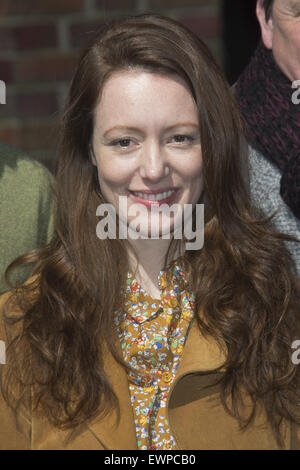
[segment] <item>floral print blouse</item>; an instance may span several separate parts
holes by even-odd
[[[184,346],[194,314],[194,295],[188,291],[188,284],[185,278],[185,263],[184,258],[180,257],[159,273],[159,286],[161,290],[161,299],[154,299],[144,291],[131,272],[128,271],[127,284],[122,293],[122,306],[116,312],[116,324],[118,328],[122,351],[124,359],[134,370],[128,373],[129,388],[136,430],[138,450],[174,450],[178,448],[169,428],[166,404],[175,375],[183,353]]]

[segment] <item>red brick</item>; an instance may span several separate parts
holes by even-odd
[[[0,120],[2,119],[15,118],[17,113],[16,114],[15,97],[14,93],[11,93],[9,88],[6,88],[6,103],[4,104],[0,104]],[[1,128],[2,124],[0,124]]]
[[[81,47],[85,46],[98,30],[105,24],[99,20],[98,22],[77,23],[70,26],[70,33],[71,43],[73,47]]]
[[[2,118],[13,117],[13,114],[11,113],[11,109],[9,109],[8,105],[7,105],[9,97],[8,96],[8,91],[6,86],[3,86],[3,83],[0,83],[0,119]]]
[[[128,9],[135,9],[136,5],[136,1],[134,0],[110,0],[108,1],[98,0],[96,5],[100,8],[105,8],[103,9],[108,10],[123,9],[121,10]]]
[[[0,50],[4,50],[6,51],[10,50],[15,49],[16,45],[16,42],[13,28],[5,27],[0,27]]]
[[[53,123],[43,123],[45,124],[20,125],[8,126],[0,125],[0,140],[14,146],[24,150],[43,149],[48,149],[55,148],[57,137],[57,126]]]
[[[196,34],[197,34],[200,39],[211,39],[216,37],[221,34],[221,22],[219,16],[213,16],[209,17],[197,17],[199,18],[192,17],[188,17],[178,18],[179,21],[188,28]]]
[[[53,114],[58,111],[58,105],[57,96],[55,92],[46,92],[42,93],[18,93],[16,96],[16,104],[17,116],[18,118],[33,117],[37,117],[41,118],[49,116],[49,117]]]
[[[11,61],[1,60],[0,61],[0,80],[2,80],[7,84],[11,83],[13,80],[13,65]]]
[[[77,12],[82,10],[84,5],[84,0],[1,0],[0,5],[0,15],[23,15],[56,14],[61,14],[68,13]]]
[[[27,81],[36,80],[40,81],[61,80],[69,80],[71,77],[77,61],[77,55],[73,54],[69,54],[54,52],[56,53],[43,54],[33,57],[22,57],[16,61],[15,68],[15,81]]]
[[[184,7],[182,8],[191,7],[199,7],[203,5],[216,5],[218,0],[151,0],[150,5],[151,7],[160,8],[167,8]]]
[[[52,48],[57,47],[57,41],[56,28],[54,24],[39,24],[18,26],[14,27],[14,34],[16,46],[17,50],[29,50],[45,48]]]

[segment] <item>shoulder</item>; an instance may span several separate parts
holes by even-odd
[[[20,393],[19,386],[14,380],[11,383],[10,378],[14,378],[17,365],[11,358],[10,344],[13,339],[19,337],[22,330],[23,323],[22,320],[16,323],[12,321],[21,318],[23,313],[18,306],[14,298],[13,292],[8,292],[0,296],[0,399],[0,450],[27,450],[31,448],[31,414],[29,409],[22,404],[16,413],[15,403],[17,402]],[[21,346],[23,349],[24,342]]]
[[[39,184],[43,184],[52,182],[53,178],[49,170],[42,164],[26,154],[11,146],[0,141],[0,165],[1,187],[7,179],[10,183],[13,178],[16,183],[26,184],[28,186],[33,181]]]
[[[22,319],[26,311],[25,306],[30,307],[38,297],[39,293],[39,277],[36,275],[30,277],[23,285],[13,290],[6,292],[0,296],[0,341],[2,341],[2,351],[7,348],[7,343],[21,331],[23,322]],[[3,342],[5,343],[5,347],[3,346]],[[24,308],[21,308],[23,304]]]
[[[277,211],[274,221],[277,229],[284,232],[289,233],[295,236],[300,234],[300,222],[293,214],[280,195],[280,189],[281,173],[279,169],[262,154],[249,145],[249,161],[250,183],[251,196],[255,204],[262,209],[266,216],[268,216]]]
[[[272,220],[272,227],[277,231],[300,240],[300,220],[296,218],[288,206],[283,200],[280,194],[280,187],[281,173],[277,167],[262,154],[249,145],[249,163],[250,185],[251,198],[255,206],[262,210],[263,214],[268,217],[275,214]],[[300,243],[294,242],[286,242],[286,245],[290,251],[295,261],[298,274],[300,277]]]
[[[20,308],[12,291],[10,291],[0,296],[0,331],[1,351],[0,364],[6,364],[8,346],[12,339],[14,337],[20,332],[21,328],[21,322],[19,322],[14,325],[11,324],[12,320],[19,318],[24,314]]]
[[[26,315],[29,310],[34,304],[38,298],[39,294],[39,277],[36,275],[29,278],[23,285],[19,286],[12,290],[0,295],[0,368],[1,374],[5,374],[8,370],[12,371],[16,367],[15,358],[15,351],[19,358],[28,357],[29,345],[26,335]],[[0,389],[2,384],[0,380]]]
[[[267,184],[268,188],[278,191],[279,196],[281,174],[280,170],[261,153],[250,145],[248,146],[249,154],[249,167],[251,180],[251,186],[254,191],[256,187],[260,187]]]
[[[10,146],[0,142],[0,203],[1,207],[0,216],[1,233],[0,238],[1,243],[0,254],[0,269],[1,273],[13,259],[35,248],[45,245],[52,238],[53,230],[53,194],[52,190],[53,178],[49,170],[40,163]]]

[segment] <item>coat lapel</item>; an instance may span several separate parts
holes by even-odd
[[[226,358],[226,352],[225,344],[223,349],[220,348],[215,339],[210,336],[205,337],[200,331],[196,320],[195,318],[189,333],[184,347],[183,356],[177,370],[176,378],[174,384],[175,385],[177,380],[185,374],[197,371],[201,372],[210,371],[222,367]]]
[[[126,372],[115,360],[110,353],[107,353],[107,359],[105,369],[114,390],[119,401],[120,411],[120,420],[117,424],[117,413],[113,410],[103,418],[96,421],[88,426],[90,430],[99,441],[99,443],[107,449],[124,450],[133,449],[137,449],[137,444],[133,413],[130,399],[129,386]],[[219,367],[224,363],[225,355],[219,348],[211,337],[205,338],[200,332],[196,322],[194,321],[188,336],[184,349],[183,357],[178,368],[173,388],[182,376],[191,372],[212,370]]]
[[[103,417],[88,426],[90,430],[99,441],[102,446],[107,449],[124,450],[133,449],[137,449],[137,442],[133,415],[130,397],[128,380],[126,371],[120,366],[108,351],[105,367],[105,371],[108,377],[119,402],[120,412],[120,418],[118,423],[117,420],[117,412],[113,410]]]

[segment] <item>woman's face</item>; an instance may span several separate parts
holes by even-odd
[[[106,82],[94,114],[94,127],[92,144],[94,153],[93,162],[97,167],[101,192],[107,203],[113,204],[120,218],[126,217],[129,224],[134,218],[129,208],[137,203],[143,209],[140,230],[145,236],[149,235],[151,211],[164,203],[170,206],[176,203],[183,210],[185,204],[196,204],[203,190],[202,173],[202,161],[198,115],[198,111],[193,97],[182,79],[176,77],[136,70],[115,72]],[[161,236],[169,227],[172,232],[176,221],[171,213],[160,218],[159,229]],[[121,213],[119,205],[121,195],[126,198],[127,213]]]

